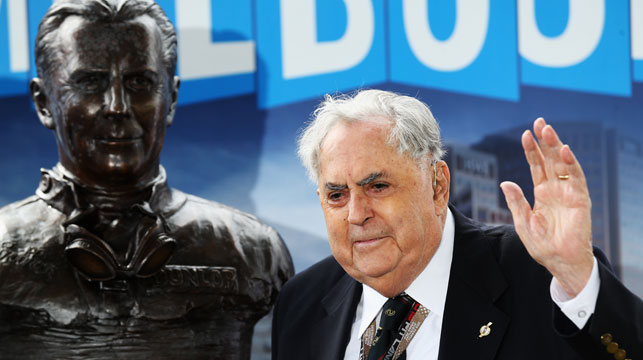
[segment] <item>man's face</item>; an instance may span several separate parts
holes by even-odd
[[[435,193],[432,185],[434,172],[429,164],[422,170],[414,160],[397,152],[387,141],[390,125],[378,122],[356,122],[335,125],[322,143],[318,179],[318,193],[325,218],[332,253],[341,266],[355,279],[370,286],[385,296],[393,297],[408,287],[429,262],[440,242],[448,198],[448,169],[438,177],[439,183]]]
[[[149,16],[142,16],[131,21],[116,23],[92,22],[77,16],[71,16],[63,22],[57,32],[56,49],[51,53],[58,57],[52,70],[46,106],[50,110],[53,121],[48,125],[55,130],[62,165],[73,174],[88,184],[102,186],[135,185],[152,179],[156,174],[166,126],[172,120],[170,112],[176,99],[176,90],[169,78],[163,61],[161,36],[155,23]]]

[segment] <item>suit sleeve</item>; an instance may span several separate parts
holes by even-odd
[[[279,349],[278,345],[279,343],[279,339],[280,321],[279,314],[280,296],[277,296],[277,299],[273,308],[272,317],[271,345],[272,359],[279,359]]]
[[[594,313],[583,329],[578,329],[555,305],[553,310],[554,316],[554,327],[558,334],[581,355],[583,359],[643,359],[643,301],[637,296],[631,292],[616,278],[602,253],[595,253],[599,263],[600,288]]]

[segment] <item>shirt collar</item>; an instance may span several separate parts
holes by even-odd
[[[440,243],[435,253],[425,268],[405,291],[409,295],[433,313],[442,317],[444,310],[449,279],[451,264],[453,255],[454,235],[455,228],[453,216],[450,210],[447,208],[447,215]],[[363,285],[362,303],[363,305],[360,325],[358,334],[362,334],[379,313],[381,308],[388,299],[367,285]]]

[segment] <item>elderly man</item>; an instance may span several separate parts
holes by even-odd
[[[269,311],[282,284],[293,274],[291,258],[278,233],[248,214],[169,188],[159,158],[166,128],[172,123],[176,106],[179,79],[174,76],[176,63],[176,36],[172,25],[158,5],[150,0],[65,0],[56,2],[42,20],[36,42],[36,62],[39,77],[31,81],[31,92],[40,121],[56,135],[60,162],[52,170],[42,170],[42,179],[35,195],[0,209],[0,358],[100,359],[131,358],[202,359],[249,359],[254,323]]]
[[[535,141],[528,130],[521,137],[534,182],[535,203],[532,210],[516,183],[501,183],[516,226],[491,228],[473,222],[448,205],[450,173],[444,161],[439,128],[428,107],[416,99],[384,91],[365,90],[352,97],[326,97],[299,141],[299,154],[311,177],[315,180],[333,254],[287,282],[275,306],[273,321],[273,359],[288,359],[619,359],[643,357],[643,303],[615,278],[599,253],[594,257],[591,244],[590,201],[582,169],[568,146],[561,144],[553,128],[540,119],[534,122]]]

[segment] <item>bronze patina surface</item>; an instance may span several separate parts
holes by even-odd
[[[31,82],[31,91],[40,121],[55,133],[60,161],[53,169],[44,169],[35,195],[0,209],[0,357],[27,359],[63,358],[68,359],[160,358],[167,359],[249,359],[253,325],[269,311],[282,284],[294,273],[290,256],[278,233],[252,216],[235,209],[169,188],[159,159],[166,128],[173,120],[180,81],[174,75],[176,63],[176,43],[173,26],[153,0],[65,0],[56,2],[42,20],[36,42],[38,77]]]

